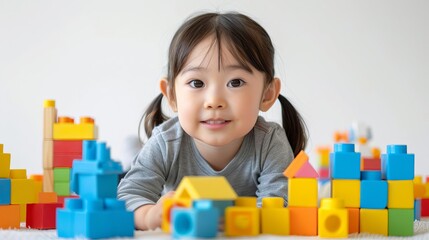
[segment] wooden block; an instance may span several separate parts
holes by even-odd
[[[53,168],[53,140],[44,140],[43,143],[43,168],[45,169],[49,169]]]
[[[47,105],[45,100],[44,115],[44,119],[43,134],[44,140],[52,140],[53,138],[53,126],[56,121],[57,117],[57,110],[55,107],[55,100],[52,105],[49,104]]]
[[[46,192],[54,192],[54,184],[53,173],[53,169],[44,169],[43,172],[44,173],[43,178],[43,191]]]

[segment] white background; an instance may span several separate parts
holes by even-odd
[[[429,161],[427,151],[429,128],[429,78],[429,1],[402,0],[322,1],[204,1],[200,0],[176,1],[90,1],[76,0],[72,1],[0,0],[0,143],[4,144],[5,151],[12,154],[11,168],[26,168],[29,174],[42,173],[42,152],[43,100],[49,98],[56,99],[59,114],[74,117],[89,115],[95,118],[100,130],[99,139],[111,146],[113,159],[129,162],[131,152],[129,138],[137,134],[139,118],[149,102],[159,93],[158,81],[164,74],[167,62],[167,49],[172,36],[183,21],[194,12],[235,10],[246,14],[258,21],[268,31],[276,48],[276,70],[283,83],[282,93],[294,103],[306,121],[310,134],[307,150],[316,164],[314,150],[318,145],[332,145],[334,130],[347,130],[354,120],[359,120],[371,126],[374,135],[371,145],[380,147],[384,153],[387,144],[407,144],[409,152],[416,154],[416,174],[429,175]],[[280,110],[277,104],[266,116],[270,120],[279,121]]]

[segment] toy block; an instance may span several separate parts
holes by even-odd
[[[164,232],[169,233],[171,232],[171,217],[172,209],[176,207],[183,207],[190,208],[190,202],[186,200],[182,201],[180,200],[182,199],[173,199],[173,197],[167,197],[169,198],[165,198],[162,204],[162,219],[161,228]]]
[[[415,183],[414,181],[414,198],[416,199],[420,199],[424,197],[425,196],[425,192],[426,190],[424,184],[420,183]]]
[[[234,201],[234,205],[238,207],[257,207],[257,198],[255,197],[237,197]]]
[[[62,206],[64,206],[65,200],[69,198],[79,198],[79,196],[77,195],[61,196],[56,195],[58,196],[57,197],[58,201],[57,202],[62,204]]]
[[[3,153],[1,150],[0,153],[0,178],[9,178],[10,176],[10,163],[11,155],[8,153]]]
[[[390,209],[391,208],[413,208],[414,206],[414,186],[413,181],[409,180],[400,181],[398,180],[388,180],[388,203],[387,207]]]
[[[318,173],[319,175],[319,179],[330,179],[329,167],[322,167],[320,168],[319,169]]]
[[[221,176],[187,176],[182,179],[174,195],[174,199],[188,199],[193,200],[200,199],[223,200],[233,200],[237,198],[237,195],[225,177]]]
[[[321,200],[321,206],[318,210],[318,233],[319,237],[325,238],[346,238],[348,235],[349,219],[348,214],[348,210],[344,207],[344,203],[342,199],[326,198]]]
[[[69,119],[65,120],[62,118],[58,118],[58,123],[54,123],[53,128],[53,139],[56,140],[95,140],[97,137],[97,128],[94,123],[93,119],[86,117],[82,117],[79,124],[75,124],[69,121]]]
[[[338,143],[334,145],[334,152],[330,154],[330,174],[333,179],[360,179],[360,163],[361,157],[360,153],[354,151],[354,144]]]
[[[290,179],[290,178],[294,178],[296,174],[307,161],[308,163],[309,158],[307,154],[302,150],[299,153],[286,169],[283,173],[284,176]]]
[[[423,185],[425,186],[425,191],[423,199],[424,198],[429,198],[429,182],[427,182]]]
[[[54,176],[54,183],[58,183],[62,182],[69,183],[71,178],[70,179],[70,175],[71,169],[69,168],[54,168],[53,172]]]
[[[216,237],[218,230],[219,214],[219,210],[214,208],[199,209],[191,208],[183,208],[177,207],[172,210],[172,230],[173,238],[181,238],[185,237],[200,238],[212,238]]]
[[[56,193],[54,192],[40,192],[38,195],[38,203],[58,203],[58,197]]]
[[[375,180],[377,181],[382,179],[381,176],[381,171],[367,170],[361,172],[361,180]]]
[[[0,229],[19,228],[20,228],[20,206],[18,205],[0,205]]]
[[[19,204],[36,203],[35,183],[34,180],[28,179],[11,179],[11,204]]]
[[[335,133],[334,131],[334,142],[349,142],[349,137],[347,132],[336,131]]]
[[[54,153],[61,154],[82,154],[82,140],[55,140],[53,141],[54,147]]]
[[[112,160],[110,156],[110,148],[107,148],[106,144],[102,142],[98,143],[94,141],[83,141],[83,159],[78,161],[73,161],[71,184],[71,190],[77,194],[82,198],[96,199],[105,198],[116,198],[117,190],[118,174],[122,173],[122,168],[121,164]]]
[[[414,210],[412,209],[388,209],[388,235],[391,236],[412,236],[414,233]]]
[[[21,222],[25,222],[26,220],[27,204],[19,204],[20,210],[20,220]]]
[[[261,220],[261,234],[285,235],[289,235],[290,233],[289,209],[284,207],[284,199],[280,197],[266,197],[262,199]]]
[[[380,159],[381,157],[381,150],[379,148],[375,147],[374,146],[371,150],[373,158],[377,158]]]
[[[122,201],[118,201],[115,199],[107,199],[103,200],[99,199],[86,199],[70,198],[65,200],[65,206],[63,209],[57,208],[56,224],[58,237],[65,238],[77,237],[90,238],[128,237],[132,237],[134,234],[134,230],[133,213],[125,211],[125,203]]]
[[[30,176],[30,179],[34,181],[35,187],[36,202],[39,202],[37,201],[37,197],[41,191],[42,193],[43,191],[43,175],[37,174],[38,175],[34,174]]]
[[[309,236],[318,236],[318,207],[288,207],[290,215],[290,235]]]
[[[224,218],[225,212],[225,210],[227,207],[234,206],[234,201],[230,200],[196,200],[191,204],[193,204],[193,208],[202,209],[207,209],[209,208],[218,209],[219,216],[220,218]]]
[[[388,230],[389,226],[388,221],[388,210],[386,209],[360,209],[360,233],[365,233],[380,234],[386,236],[388,235]]]
[[[52,192],[54,191],[53,178],[53,169],[43,169],[43,191],[46,192]]]
[[[422,198],[421,201],[421,217],[429,217],[429,198]]]
[[[295,176],[297,178],[318,178],[319,176],[315,169],[313,167],[310,163],[309,161],[308,161],[303,164],[303,165],[297,172]]]
[[[381,156],[382,163],[381,165],[383,178],[389,180],[414,180],[414,154],[407,153],[407,145],[387,145],[387,153]]]
[[[330,147],[321,147],[317,148],[317,151],[319,159],[319,166],[322,167],[329,167],[329,155],[331,151]]]
[[[0,205],[8,205],[10,204],[11,196],[11,181],[10,179],[6,179],[0,178]]]
[[[43,168],[45,169],[49,169],[53,168],[54,156],[53,150],[54,148],[53,144],[53,140],[44,140],[43,143]]]
[[[332,180],[332,197],[335,198],[343,199],[344,201],[345,207],[355,208],[359,208],[360,206],[360,197],[361,185],[361,181],[357,180]]]
[[[10,172],[10,178],[13,179],[27,179],[26,169],[11,169]]]
[[[71,194],[70,187],[70,183],[68,182],[54,182],[54,192],[59,196],[69,196]]]
[[[78,160],[82,159],[82,155],[81,154],[71,155],[55,155],[54,153],[53,164],[53,168],[71,168],[74,160]]]
[[[290,178],[288,181],[288,206],[293,207],[318,207],[318,184],[317,179],[313,178]]]
[[[347,208],[348,212],[349,220],[349,225],[348,232],[349,234],[354,233],[359,233],[360,229],[360,209],[358,208]]]
[[[227,207],[225,211],[225,236],[257,236],[260,232],[260,210],[256,207],[238,207],[234,206],[232,207]]]
[[[61,207],[63,205],[59,203],[37,203],[35,204],[28,204],[27,206],[26,227],[36,229],[56,229],[56,209]]]
[[[360,203],[360,207],[362,208],[373,209],[382,209],[386,208],[387,204],[388,192],[388,184],[386,181],[380,180],[362,180],[361,182]]]
[[[421,220],[421,199],[415,199],[414,204],[414,220]]]
[[[52,140],[53,138],[53,126],[56,121],[57,117],[57,110],[55,107],[55,101],[53,100],[45,100],[44,103],[44,117],[43,134],[44,140]]]
[[[362,161],[362,170],[371,170],[380,171],[381,169],[381,159],[379,158],[363,158]]]

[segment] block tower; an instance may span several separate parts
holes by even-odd
[[[284,176],[288,178],[288,205],[290,216],[290,235],[317,236],[318,234],[318,183],[317,179],[318,175],[310,163],[307,154],[303,151],[301,151],[284,172]]]
[[[39,192],[36,192],[35,180],[27,178],[26,169],[10,169],[11,155],[3,152],[3,144],[0,144],[0,228],[20,228],[20,222],[25,222],[26,216],[26,210],[27,204],[36,202],[37,200],[36,196]]]
[[[95,140],[97,137],[97,127],[95,124],[93,119],[88,117],[80,117],[80,124],[75,124],[73,118],[67,117],[57,117],[57,111],[54,100],[45,100],[44,105],[44,127],[43,154],[44,182],[43,186],[45,192],[56,192],[60,199],[71,195],[70,188],[70,170],[74,159],[82,159],[82,140]]]
[[[71,182],[71,189],[81,197],[79,198],[69,198],[65,199],[65,205],[63,209],[57,209],[57,233],[59,237],[70,238],[78,237],[91,238],[130,237],[134,236],[134,220],[133,212],[126,211],[125,206],[125,202],[116,199],[117,193],[117,187],[118,175],[123,171],[120,163],[113,161],[110,157],[110,149],[106,147],[106,143],[98,143],[95,141],[83,141],[83,155],[82,160],[75,160],[72,165]]]

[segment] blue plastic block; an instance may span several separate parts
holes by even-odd
[[[414,180],[414,168],[415,164],[414,158],[414,154],[407,153],[407,145],[387,145],[387,154],[382,154],[381,158],[381,162],[382,174],[383,179],[392,180]]]
[[[354,152],[354,144],[338,143],[334,145],[334,152],[330,154],[330,171],[332,179],[360,179],[360,163],[361,157],[360,153]]]
[[[219,217],[219,213],[218,209],[213,208],[209,209],[197,209],[181,208],[177,207],[172,209],[172,222],[171,222],[173,238],[183,238],[181,237],[190,238],[212,238],[216,237],[218,230]]]
[[[81,199],[75,198],[66,198],[64,204],[64,208],[58,208],[57,211],[56,221],[57,233],[58,237],[71,238],[75,236],[75,212],[80,211],[82,211],[83,205],[83,203]]]
[[[421,220],[421,199],[415,199],[414,206],[414,220]]]
[[[379,180],[383,179],[381,177],[381,171],[374,171],[368,170],[366,171],[362,171],[361,174],[361,179],[364,180]]]
[[[382,209],[386,208],[388,199],[388,185],[386,181],[380,180],[361,180],[360,206],[361,208],[374,209]]]
[[[0,205],[9,205],[11,201],[11,180],[9,179],[0,179]]]
[[[194,201],[193,202],[193,208],[198,209],[209,209],[214,208],[218,209],[220,218],[221,217],[224,217],[225,213],[225,209],[230,206],[234,206],[234,201],[230,200],[196,200]]]
[[[81,174],[76,177],[79,179],[78,183],[78,192],[75,192],[82,198],[88,199],[111,198],[115,198],[117,195],[117,189],[118,175],[99,175]]]

